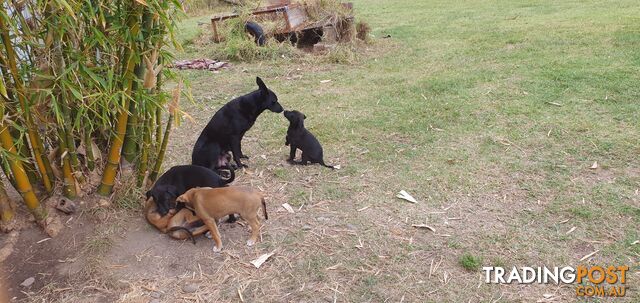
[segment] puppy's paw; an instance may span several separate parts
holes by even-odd
[[[211,239],[212,239],[211,232],[209,231],[207,231],[205,235],[206,238]]]
[[[214,245],[212,249],[214,253],[215,252],[221,252],[222,248],[222,246],[218,247]]]
[[[252,239],[248,239],[246,244],[248,245],[246,246],[253,246],[255,243],[256,242]]]

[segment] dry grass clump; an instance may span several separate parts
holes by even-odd
[[[266,44],[263,46],[258,46],[252,36],[245,31],[245,23],[248,18],[239,17],[241,18],[231,19],[223,22],[219,28],[222,37],[224,41],[219,44],[214,50],[214,57],[226,60],[243,61],[251,62],[256,60],[273,59],[284,56],[290,57],[296,54],[295,48],[288,43],[279,43],[272,38],[266,35]]]
[[[302,0],[301,3],[304,7],[310,20],[319,23],[325,22],[331,24],[336,24],[342,20],[353,15],[353,10],[343,5],[341,1],[335,0]]]
[[[357,35],[356,35],[358,39],[366,42],[370,42],[370,38],[371,28],[369,24],[365,21],[361,21],[356,24],[356,31]]]

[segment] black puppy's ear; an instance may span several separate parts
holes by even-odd
[[[259,89],[263,91],[267,91],[267,88],[265,84],[260,77],[256,77],[256,82],[259,87]]]

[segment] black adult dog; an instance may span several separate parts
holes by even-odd
[[[167,171],[158,179],[150,190],[145,193],[148,200],[152,196],[156,205],[158,213],[165,217],[169,210],[176,207],[176,198],[192,188],[199,187],[221,187],[225,186],[233,181],[235,177],[234,169],[229,167],[230,175],[228,179],[221,178],[216,172],[204,167],[193,165],[183,165],[172,167]]]
[[[222,164],[224,164],[223,158],[230,150],[233,154],[233,159],[238,168],[248,167],[240,161],[240,158],[249,158],[243,154],[241,148],[241,141],[244,135],[254,124],[257,118],[263,111],[267,109],[273,112],[279,113],[283,111],[282,106],[278,103],[278,99],[275,93],[269,89],[259,77],[255,78],[259,89],[248,94],[244,95],[232,100],[226,104],[216,112],[202,132],[196,142],[192,154],[192,164],[206,167],[212,169],[216,169]]]
[[[290,156],[288,161],[293,164],[299,164],[306,165],[307,162],[314,163],[318,163],[326,167],[334,169],[335,168],[324,163],[322,146],[312,133],[307,130],[304,126],[304,120],[306,116],[300,112],[295,110],[293,111],[284,111],[284,116],[289,120],[290,124],[287,131],[285,145],[290,145]],[[295,162],[296,149],[300,149],[302,153],[300,162]]]

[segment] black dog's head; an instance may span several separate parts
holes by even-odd
[[[163,216],[167,214],[171,208],[174,208],[176,203],[175,201],[178,195],[178,192],[176,187],[172,185],[158,185],[145,193],[148,200],[151,196],[156,204],[157,212]]]
[[[292,111],[284,111],[284,116],[288,119],[290,123],[294,128],[303,127],[304,127],[304,121],[307,117],[302,113],[298,111],[294,110]]]
[[[278,103],[277,95],[266,86],[260,77],[256,77],[256,82],[259,87],[259,90],[262,95],[263,108],[268,109],[273,112],[279,113],[283,111],[283,107]]]

